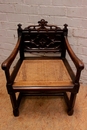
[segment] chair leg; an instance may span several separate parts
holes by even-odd
[[[14,92],[13,91],[10,95],[11,103],[12,103],[13,111],[14,116],[19,116],[18,104],[16,98],[16,96]]]
[[[76,93],[71,93],[69,106],[68,111],[67,110],[68,115],[71,115],[69,116],[73,115],[75,102],[76,98],[77,93],[76,95]]]

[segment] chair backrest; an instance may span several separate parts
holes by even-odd
[[[46,23],[48,22],[43,19],[37,23],[39,24],[37,25],[33,25],[29,26],[24,29],[21,28],[21,25],[19,26],[18,31],[18,35],[21,35],[22,38],[21,39],[20,51],[21,57],[24,57],[24,53],[26,52],[31,53],[35,52],[36,53],[57,53],[58,55],[58,57],[64,57],[65,55],[65,50],[66,52],[64,41],[64,36],[67,31],[67,28],[64,28],[62,29],[54,25],[49,25]]]

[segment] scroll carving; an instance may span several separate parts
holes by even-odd
[[[43,19],[42,18],[39,22],[38,20],[38,25],[33,25],[29,26],[26,28],[24,29],[27,30],[38,30],[36,31],[45,30],[47,31],[52,30],[56,30],[54,31],[62,29],[54,25],[50,25],[46,24],[49,23]]]

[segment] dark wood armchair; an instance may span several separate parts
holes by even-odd
[[[38,22],[38,25],[31,25],[24,29],[21,28],[21,24],[18,25],[18,40],[16,45],[10,56],[3,62],[1,66],[2,68],[5,72],[6,79],[7,81],[6,85],[8,93],[10,96],[11,101],[13,109],[13,113],[15,117],[19,115],[19,106],[21,99],[24,95],[57,95],[64,96],[64,98],[68,108],[67,113],[68,111],[68,115],[72,115],[74,110],[74,107],[76,96],[79,91],[80,84],[79,82],[81,71],[83,70],[84,66],[84,65],[81,60],[77,57],[71,48],[68,41],[67,36],[68,33],[67,24],[65,24],[63,29],[60,28],[54,25],[48,25],[46,20],[42,19],[42,20]],[[76,68],[76,74],[74,74],[72,69],[69,64],[66,58],[66,51],[67,51]],[[18,52],[20,53],[19,59],[14,68],[12,72],[11,74],[10,72],[10,68],[13,62],[16,57]],[[20,92],[18,98],[16,98],[16,92]],[[70,99],[67,95],[67,92],[70,92]]]

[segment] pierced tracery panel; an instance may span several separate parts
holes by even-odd
[[[27,52],[36,52],[40,51],[43,52],[43,51],[47,52],[51,51],[49,52],[61,52],[62,40],[63,30],[60,30],[62,29],[54,25],[49,25],[46,23],[48,22],[43,19],[42,20],[38,22],[38,25],[35,25],[29,26],[22,31],[22,33],[24,44],[24,49],[25,47],[24,51]]]
[[[33,50],[31,51],[40,50],[38,51],[43,50],[41,51],[50,50],[48,51],[54,50],[58,52],[62,51],[61,50],[61,36],[56,36],[55,34],[55,37],[52,33],[51,35],[49,34],[50,35],[46,34],[33,34],[31,35],[25,36],[24,44],[25,48],[24,46],[25,50],[25,51],[29,51]]]

